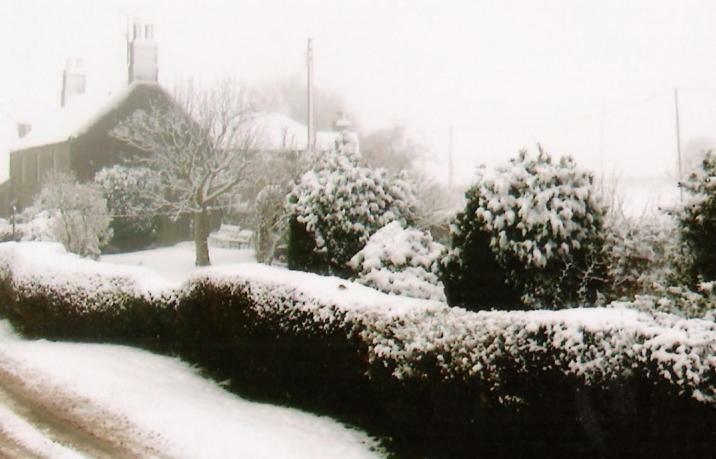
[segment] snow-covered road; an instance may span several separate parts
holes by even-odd
[[[291,409],[245,401],[200,376],[195,369],[178,360],[123,346],[22,340],[15,335],[7,322],[0,321],[0,457],[36,457],[59,458],[82,457],[271,458],[367,458],[381,457],[374,449],[375,442],[362,432],[350,429],[332,420]]]

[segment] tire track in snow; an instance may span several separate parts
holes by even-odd
[[[5,459],[41,459],[41,456],[23,446],[13,438],[4,432],[0,424],[0,458]]]
[[[43,381],[39,375],[17,375],[18,364],[0,353],[0,403],[38,430],[52,443],[63,446],[84,456],[95,458],[115,458],[162,457],[161,453],[141,440],[142,435],[127,420],[106,411],[95,406],[87,399],[73,395],[68,392]],[[0,457],[45,457],[45,455],[36,453],[27,445],[22,445],[8,432],[3,432],[0,424],[0,443],[11,445],[0,449]],[[5,442],[5,437],[12,441]]]

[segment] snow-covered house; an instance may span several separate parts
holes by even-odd
[[[18,138],[9,145],[8,177],[0,189],[0,197],[5,194],[4,202],[0,201],[0,211],[4,216],[10,213],[10,204],[14,203],[18,210],[28,206],[41,188],[43,178],[49,171],[62,169],[72,171],[79,180],[90,180],[101,168],[121,162],[124,156],[133,153],[132,149],[110,136],[109,132],[120,122],[137,109],[147,109],[153,104],[171,103],[171,97],[157,82],[158,69],[156,44],[153,39],[152,25],[135,23],[132,36],[128,41],[128,84],[111,92],[85,92],[86,77],[78,60],[69,60],[63,74],[60,106],[45,112],[43,116],[17,126]]]
[[[275,112],[260,112],[255,116],[256,130],[259,136],[259,145],[263,151],[271,152],[292,151],[306,151],[308,134],[306,125],[299,122],[284,114]],[[348,135],[357,146],[357,135],[350,130],[351,124],[342,113],[339,113],[334,124],[334,130],[319,131],[315,132],[314,151],[319,152],[331,151],[337,143],[343,141]]]

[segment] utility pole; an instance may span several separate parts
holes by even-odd
[[[313,96],[313,54],[312,39],[308,37],[307,48],[307,145],[306,149],[309,154],[313,153],[315,145],[314,138],[314,128],[313,121],[314,123]]]
[[[453,126],[449,126],[449,138],[448,161],[448,189],[452,190],[453,182]]]
[[[675,118],[676,130],[676,140],[678,163],[678,172],[679,190],[680,202],[684,203],[683,202],[683,187],[681,186],[682,178],[682,161],[681,150],[680,127],[679,111],[678,96],[678,89],[674,87]]]

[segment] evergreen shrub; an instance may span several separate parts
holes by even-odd
[[[414,220],[415,198],[408,181],[391,175],[383,169],[372,169],[358,165],[358,157],[349,151],[337,149],[325,156],[315,169],[304,174],[289,196],[288,210],[290,215],[288,261],[290,269],[349,277],[353,274],[347,262],[364,247],[370,236],[380,228],[393,221],[409,224]]]
[[[536,156],[523,151],[506,165],[489,172],[484,168],[479,171],[476,184],[466,193],[467,203],[465,211],[458,215],[452,228],[452,243],[444,262],[444,282],[449,302],[475,309],[501,308],[507,309],[516,307],[514,297],[519,297],[523,305],[532,309],[557,309],[595,303],[598,293],[604,284],[606,264],[603,254],[604,235],[603,224],[604,211],[592,187],[592,175],[578,169],[571,157],[563,157],[556,161],[540,148]],[[511,292],[503,288],[503,278]]]

